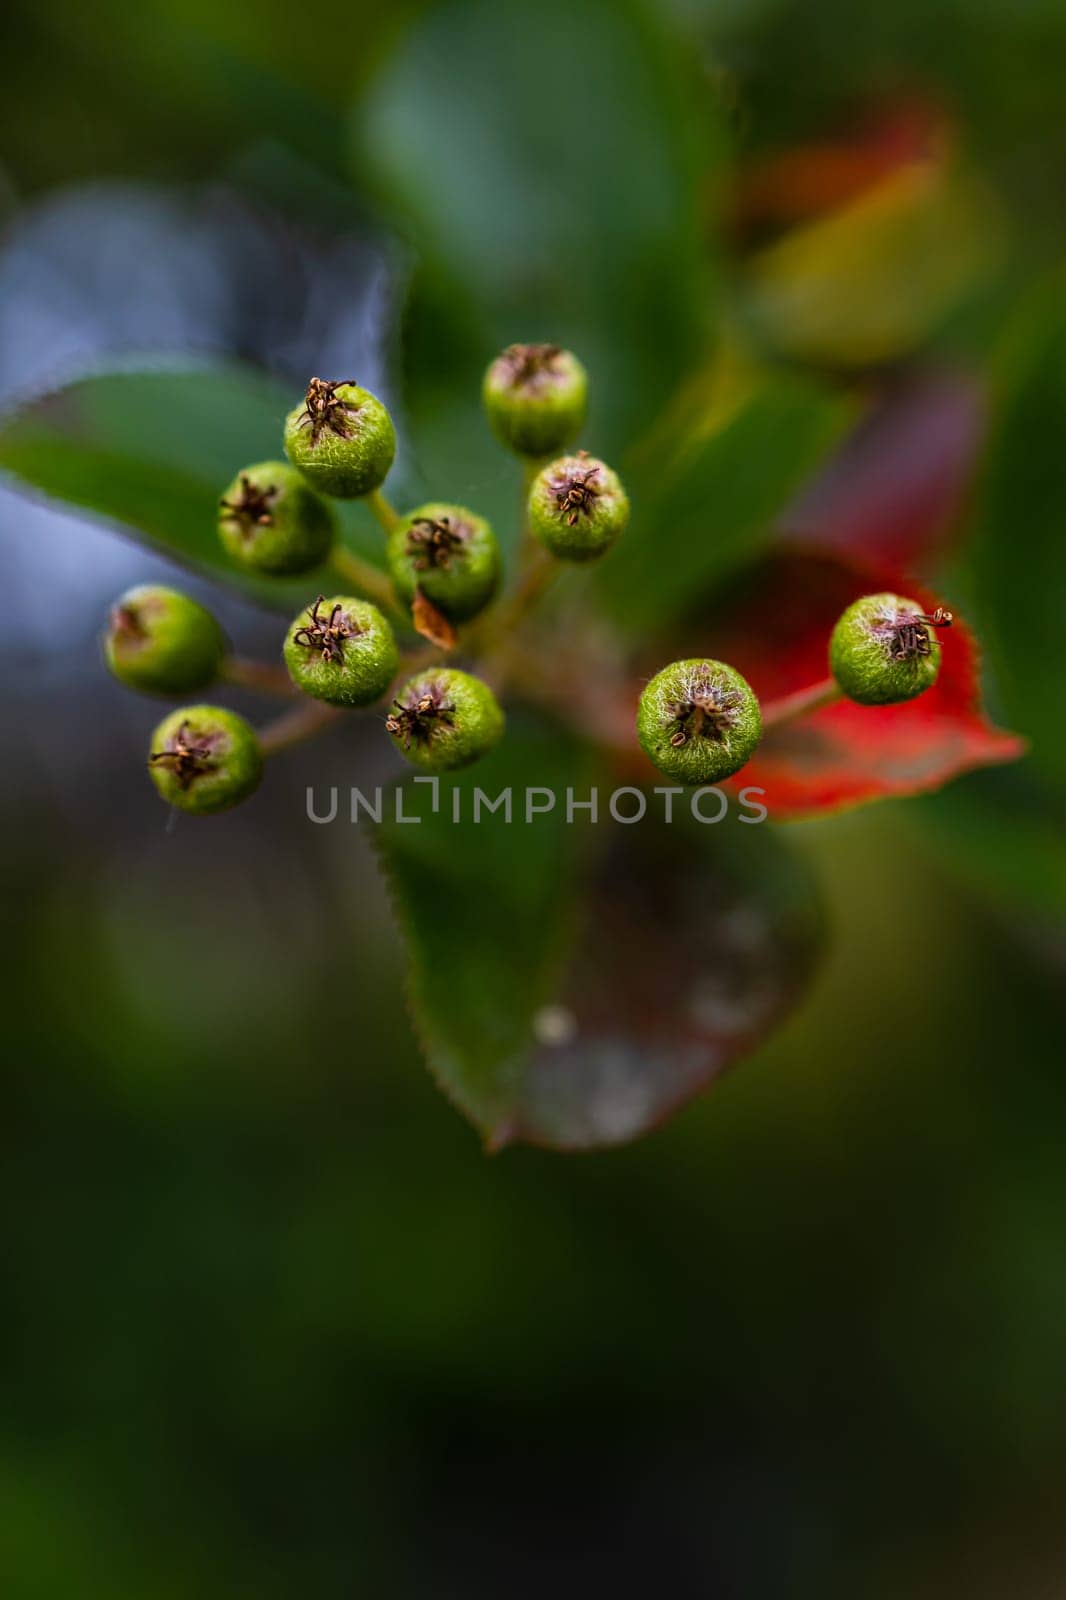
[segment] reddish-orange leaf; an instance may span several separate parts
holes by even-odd
[[[1017,759],[1025,750],[1024,740],[992,726],[980,705],[977,649],[964,620],[956,617],[955,625],[941,636],[943,663],[936,685],[912,702],[888,707],[863,707],[841,701],[767,733],[753,758],[732,783],[762,787],[770,816],[781,819],[812,816],[882,797],[908,795],[933,790],[968,770]],[[846,606],[864,593],[895,588],[932,610],[939,601],[922,586],[862,570],[831,557],[778,554],[751,571],[697,644],[679,654],[703,653],[729,661],[749,679],[765,706],[827,677],[827,642],[835,621]]]

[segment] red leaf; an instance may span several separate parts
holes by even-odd
[[[734,787],[761,786],[770,815],[780,820],[811,816],[882,797],[907,795],[933,790],[966,771],[1015,759],[1025,752],[1024,740],[991,726],[980,707],[976,647],[964,622],[957,621],[941,638],[943,657],[938,682],[916,700],[896,706],[864,707],[841,701],[767,733],[751,761],[733,781]],[[828,638],[839,615],[856,597],[885,588],[897,589],[932,609],[939,601],[922,586],[862,570],[831,557],[784,555],[771,557],[749,573],[724,608],[722,624],[708,628],[698,646],[677,654],[704,653],[730,662],[748,678],[764,705],[826,679]]]
[[[835,137],[794,145],[751,163],[741,173],[729,200],[733,224],[743,236],[789,226],[847,205],[904,166],[938,159],[950,144],[951,132],[943,110],[913,96],[882,106],[859,123],[841,130]]]
[[[974,380],[954,373],[931,373],[906,378],[885,388],[860,423],[781,517],[781,533],[790,544],[841,553],[897,571],[911,569],[923,556],[943,543],[958,511],[976,461],[984,423],[983,396]]]

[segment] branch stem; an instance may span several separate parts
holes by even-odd
[[[801,718],[837,701],[842,698],[842,692],[833,678],[828,678],[801,690],[775,700],[764,703],[762,707],[762,722],[764,732]]]
[[[292,746],[310,739],[343,715],[342,709],[317,701],[309,700],[280,716],[261,730],[259,737],[261,750],[265,757],[271,757]]]
[[[391,581],[382,571],[342,545],[336,545],[331,554],[329,564],[333,572],[339,579],[352,586],[361,594],[395,614],[399,610]]]
[[[560,574],[563,565],[536,542],[535,547],[521,568],[514,588],[488,616],[469,630],[462,643],[463,651],[483,658],[513,652],[511,641],[515,631],[549,586]]]
[[[372,491],[365,497],[365,502],[373,515],[387,535],[392,533],[402,520],[401,516],[380,488]]]
[[[259,738],[263,755],[269,757],[294,745],[307,741],[334,724],[336,720],[346,714],[346,708],[331,705],[301,696],[299,705],[279,716],[260,731]],[[397,676],[386,700],[391,699],[397,685],[409,677],[432,665],[439,658],[439,651],[431,647],[401,653]],[[298,693],[290,682],[289,691]]]
[[[527,562],[512,593],[501,607],[497,617],[495,631],[497,635],[509,636],[560,574],[563,565],[538,545]]]
[[[219,668],[219,678],[229,684],[267,694],[285,698],[295,697],[299,693],[283,665],[237,656],[227,656]]]
[[[545,458],[527,458],[523,458],[520,506],[519,511],[519,528],[520,538],[518,556],[519,572],[522,573],[536,558],[542,549],[532,532],[529,517],[529,498],[535,481],[545,463]]]

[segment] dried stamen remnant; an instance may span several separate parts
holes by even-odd
[[[363,631],[346,615],[340,602],[334,604],[327,618],[319,609],[324,603],[325,597],[320,595],[308,610],[308,621],[292,635],[293,642],[319,653],[323,662],[342,663],[344,658],[343,641],[348,638],[355,637]]]
[[[601,491],[598,481],[601,473],[600,463],[562,471],[550,479],[548,487],[553,495],[559,516],[571,527],[575,526],[581,515],[589,516]],[[577,459],[583,462],[588,462],[588,453],[580,450]]]
[[[708,739],[721,742],[726,734],[736,725],[742,698],[737,691],[715,685],[710,676],[699,676],[693,680],[684,699],[673,702],[667,709],[668,717],[677,724],[669,739],[670,745],[677,750],[693,739]]]
[[[315,377],[310,380],[306,394],[304,407],[297,419],[297,428],[310,428],[310,443],[316,446],[322,433],[327,430],[344,439],[352,437],[350,421],[359,411],[359,406],[341,398],[338,392],[341,388],[358,387],[354,380],[325,381]]]
[[[934,613],[899,613],[893,618],[888,619],[878,633],[889,657],[897,661],[905,661],[930,656],[930,641],[927,627],[951,627],[954,615],[942,607],[937,607]]]
[[[197,738],[190,731],[190,724],[184,720],[162,751],[150,753],[150,764],[166,766],[170,768],[182,790],[187,790],[196,778],[216,768],[219,763],[212,757],[217,743],[217,737],[212,735]]]
[[[556,344],[537,343],[533,344],[513,344],[505,348],[499,360],[506,368],[512,386],[536,390],[561,373],[562,348]]]
[[[419,686],[419,690],[405,701],[397,698],[385,721],[386,731],[400,740],[404,749],[408,750],[413,742],[428,743],[438,725],[451,725],[454,720],[452,708],[441,689],[437,685]]]
[[[146,640],[149,632],[145,627],[141,613],[130,603],[119,602],[112,607],[110,613],[110,627],[113,635],[128,643]]]
[[[687,659],[666,666],[647,683],[640,697],[637,715],[637,734],[642,748],[660,772],[685,784],[714,784],[740,770],[749,760],[761,737],[762,727],[757,697],[742,675],[726,663],[710,659]]]
[[[412,565],[417,572],[432,569],[448,570],[453,558],[466,542],[468,531],[462,523],[454,523],[449,516],[445,515],[439,518],[419,517],[412,524],[407,534],[407,548],[412,557]]]
[[[254,483],[248,474],[242,472],[239,476],[240,493],[236,499],[221,498],[219,507],[238,523],[242,538],[249,538],[256,527],[272,526],[274,520],[272,504],[278,493],[277,485],[261,487]]]

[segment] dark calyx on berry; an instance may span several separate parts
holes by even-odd
[[[110,627],[113,634],[127,641],[142,641],[148,638],[148,630],[144,627],[142,616],[134,606],[123,602],[112,605],[109,616]]]
[[[305,405],[297,420],[297,426],[310,429],[310,443],[316,446],[322,433],[327,430],[344,439],[352,437],[350,421],[359,411],[359,406],[341,397],[338,392],[342,388],[358,387],[354,380],[327,381],[314,377],[309,382],[305,398]]]
[[[932,614],[920,613],[901,613],[874,630],[887,653],[895,661],[905,661],[930,656],[930,643],[927,627],[951,627],[954,614],[939,605]]]
[[[323,661],[341,663],[344,659],[343,640],[357,636],[365,630],[352,622],[339,602],[334,604],[328,617],[319,612],[326,597],[320,595],[308,610],[308,621],[292,635],[293,642],[304,646],[310,651],[319,653]]]
[[[562,346],[545,343],[513,344],[505,348],[499,360],[506,366],[512,386],[534,392],[544,388],[552,381],[564,373],[559,361],[563,354]]]
[[[183,721],[162,750],[150,753],[150,764],[169,767],[182,790],[187,790],[197,777],[216,769],[219,764],[214,757],[221,736],[214,734],[192,735],[188,721]]]
[[[221,498],[219,508],[229,513],[230,518],[238,523],[242,538],[249,538],[256,527],[272,526],[274,520],[272,504],[278,493],[277,485],[257,486],[245,472],[239,475],[240,492],[239,497],[233,500]]]
[[[445,514],[438,519],[419,517],[412,524],[407,536],[407,549],[412,558],[412,567],[419,572],[433,569],[447,570],[456,554],[460,552],[469,535],[469,529],[462,522],[455,522]]]
[[[733,689],[716,687],[709,676],[693,680],[687,699],[672,703],[667,709],[669,716],[677,725],[669,740],[671,747],[680,748],[696,737],[719,742],[736,725],[742,696]]]
[[[412,743],[428,743],[434,732],[442,724],[450,726],[453,722],[453,709],[439,685],[422,683],[406,700],[397,698],[385,721],[386,731],[400,740],[405,750],[409,749]]]
[[[575,526],[581,515],[589,516],[602,490],[597,482],[601,469],[599,463],[570,470],[564,470],[549,480],[549,488],[554,497],[559,516],[571,527]],[[580,451],[577,458],[580,462],[588,461],[588,452]]]

